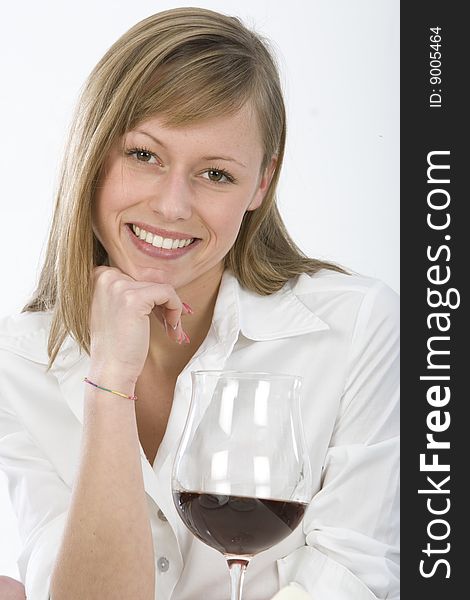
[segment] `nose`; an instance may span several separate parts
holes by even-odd
[[[160,176],[149,201],[150,208],[164,220],[169,222],[190,219],[192,212],[192,195],[189,182],[183,173],[176,170],[169,170]]]

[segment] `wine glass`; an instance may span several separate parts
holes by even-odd
[[[189,413],[173,465],[172,482],[173,498],[178,512],[186,527],[200,540],[223,554],[230,570],[231,586],[231,600],[241,600],[243,577],[250,560],[254,555],[271,547],[289,535],[301,522],[311,496],[311,471],[300,418],[300,398],[301,378],[297,376],[257,372],[217,371],[193,371],[192,375],[192,395]]]

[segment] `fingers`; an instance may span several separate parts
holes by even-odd
[[[187,303],[183,302],[182,304],[184,309],[185,309],[186,314],[191,315],[192,315],[194,311],[193,310]]]
[[[182,325],[182,317],[192,314],[192,309],[181,301],[174,287],[168,284],[137,281],[116,268],[101,266],[93,270],[93,293],[90,309],[90,355],[95,365],[111,364],[120,366],[121,372],[128,380],[136,381],[141,373],[148,355],[150,340],[150,314],[154,313],[159,319],[169,338],[178,344],[189,344],[190,340]]]
[[[115,267],[100,266],[93,269],[93,279],[94,293],[91,320],[91,330],[95,332],[93,339],[95,347],[99,347],[104,353],[115,352],[108,347],[113,341],[113,347],[120,346],[115,340],[122,340],[131,358],[125,362],[138,363],[148,352],[149,316],[151,312],[157,317],[169,338],[178,344],[190,344],[190,339],[183,327],[182,318],[193,314],[192,308],[180,299],[174,287],[168,284],[137,281]]]
[[[163,310],[163,324],[168,337],[180,344],[190,344],[190,339],[187,333],[183,330],[182,317],[184,315],[190,315],[194,313],[192,309],[187,303],[181,303],[181,307],[175,308],[174,309],[169,306],[165,306]]]

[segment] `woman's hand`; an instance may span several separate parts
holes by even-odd
[[[169,338],[179,343],[190,342],[181,325],[181,313],[190,314],[190,309],[182,303],[173,287],[167,284],[136,281],[115,267],[100,266],[94,269],[93,278],[93,295],[90,319],[90,329],[91,341],[90,354],[95,370],[111,367],[124,378],[135,383],[143,368],[149,349],[150,327],[149,315],[153,312],[162,324]]]
[[[25,589],[22,583],[10,577],[6,576],[0,576],[0,598],[3,600],[26,600]]]

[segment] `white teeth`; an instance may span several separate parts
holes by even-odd
[[[156,247],[167,249],[173,249],[182,248],[188,246],[195,238],[184,239],[164,238],[158,235],[155,235],[142,229],[135,225],[132,225],[132,228],[136,236],[142,240]]]

